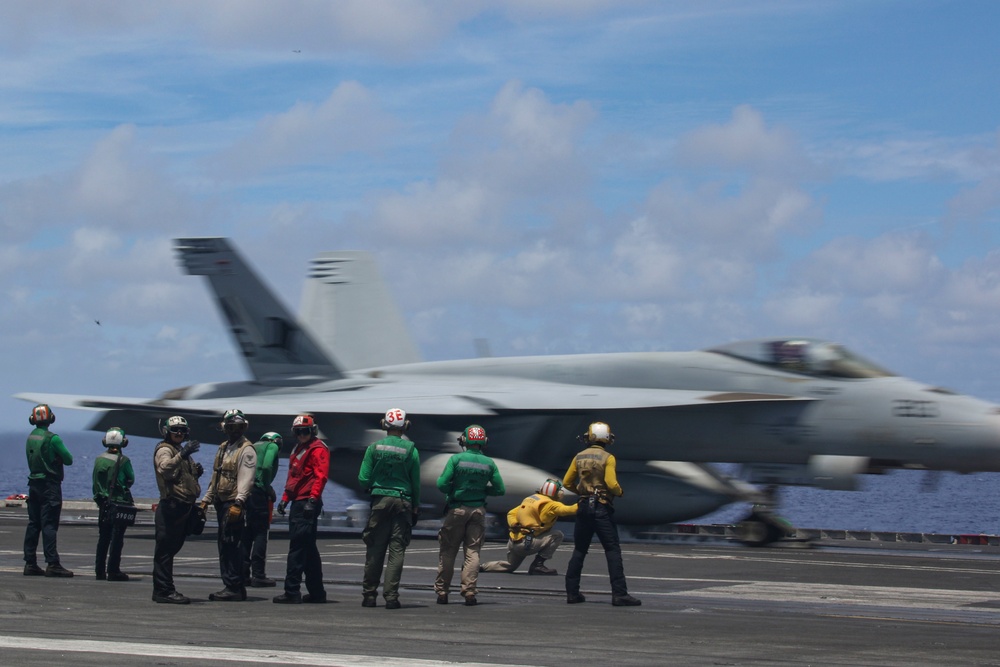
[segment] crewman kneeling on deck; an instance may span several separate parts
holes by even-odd
[[[557,575],[557,570],[544,565],[545,561],[551,559],[565,538],[561,531],[552,529],[559,517],[575,516],[578,506],[562,504],[563,488],[561,482],[554,479],[547,479],[535,493],[525,498],[520,505],[511,509],[507,516],[509,531],[508,551],[506,561],[494,561],[482,564],[481,572],[514,572],[527,556],[536,555],[528,570],[528,575]]]

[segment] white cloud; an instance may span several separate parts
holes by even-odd
[[[232,176],[240,176],[285,166],[332,162],[346,153],[374,151],[385,145],[388,137],[396,131],[397,123],[391,116],[382,110],[374,94],[358,82],[348,81],[339,84],[320,105],[299,101],[286,112],[266,117],[260,121],[251,133],[219,156],[218,160]]]

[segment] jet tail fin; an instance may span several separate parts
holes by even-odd
[[[257,381],[265,385],[290,386],[343,377],[343,373],[333,360],[297,322],[225,238],[175,238],[175,250],[182,266],[188,274],[205,276],[211,285],[218,307],[224,318],[250,372]]]
[[[390,292],[382,280],[372,256],[365,251],[322,252],[312,261],[303,294],[301,319],[330,354],[349,370],[419,362],[421,358]]]

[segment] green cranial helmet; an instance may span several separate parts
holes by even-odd
[[[237,409],[227,410],[224,415],[222,425],[222,429],[228,434],[241,434],[246,431],[249,424],[243,412]]]
[[[128,438],[126,437],[124,429],[117,427],[112,427],[107,431],[102,443],[105,446],[111,448],[125,448],[128,444]]]
[[[166,423],[161,426],[162,433],[165,437],[169,434],[177,434],[186,436],[190,431],[189,425],[186,419],[182,416],[172,416],[167,419]]]
[[[262,435],[260,439],[262,441],[270,442],[276,444],[280,449],[283,445],[283,439],[281,435],[275,432],[269,432]]]

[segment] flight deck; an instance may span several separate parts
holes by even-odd
[[[255,664],[346,665],[701,665],[996,665],[1000,614],[1000,549],[990,544],[866,544],[822,540],[809,544],[750,548],[723,541],[678,543],[632,542],[622,545],[630,592],[643,600],[640,608],[613,608],[603,553],[595,543],[584,567],[585,604],[566,605],[562,576],[481,573],[478,606],[437,605],[432,587],[437,561],[437,542],[415,538],[406,555],[399,610],[360,607],[364,546],[356,535],[323,536],[319,541],[330,604],[276,605],[270,599],[280,591],[288,540],[278,531],[271,539],[267,575],[279,579],[278,588],[250,589],[246,603],[208,602],[208,594],[221,588],[214,534],[190,539],[175,561],[177,590],[193,599],[188,607],[152,603],[153,526],[146,524],[128,529],[122,566],[133,582],[97,582],[92,574],[96,526],[69,522],[59,528],[59,548],[63,565],[77,573],[71,580],[23,576],[22,545],[25,520],[23,509],[0,509],[0,644],[6,665],[155,665]],[[503,557],[506,545],[499,541],[484,545],[484,561]],[[571,551],[567,543],[550,563],[563,573]]]

